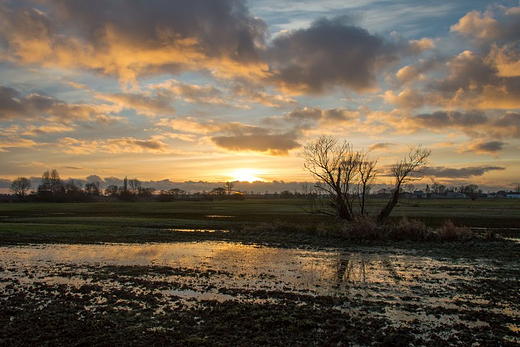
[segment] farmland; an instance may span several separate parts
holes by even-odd
[[[313,230],[316,225],[329,222],[330,218],[322,215],[314,215],[304,212],[299,201],[290,199],[253,199],[242,201],[207,201],[137,202],[132,203],[110,202],[65,204],[39,203],[35,204],[0,204],[0,243],[46,243],[51,242],[74,243],[117,242],[168,242],[189,239],[221,238],[228,239],[232,237],[242,240],[248,235],[239,232],[246,226],[253,226],[263,223],[281,223],[289,229]],[[400,203],[393,212],[391,222],[397,221],[404,217],[424,221],[428,226],[435,227],[440,225],[448,219],[458,226],[467,226],[475,229],[490,228],[502,233],[506,236],[515,236],[520,222],[520,202],[515,200],[502,199],[464,200],[411,200]],[[202,231],[230,231],[230,233],[188,233],[174,231],[187,229]],[[369,209],[373,214],[385,201],[374,200],[369,203]],[[275,238],[287,239],[283,232],[279,235],[268,235]],[[249,241],[262,242],[266,240],[254,238]],[[293,242],[300,242],[297,237]]]
[[[517,227],[520,223],[520,203],[512,200],[458,200],[404,201],[394,211],[392,222],[398,223],[403,217],[423,220],[431,229],[440,226],[448,219],[482,233],[491,228],[505,237],[487,241],[482,238],[452,242],[431,242],[346,239],[322,232],[336,226],[324,216],[304,213],[295,200],[247,200],[243,201],[196,201],[64,204],[1,204],[0,212],[0,345],[197,345],[426,345],[515,345],[520,343],[518,289],[520,246]],[[371,200],[370,206],[374,211],[384,202]]]

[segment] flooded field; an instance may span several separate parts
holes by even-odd
[[[305,345],[309,343],[326,344],[449,344],[512,345],[520,343],[519,262],[513,259],[477,258],[453,258],[397,247],[354,247],[350,249],[301,249],[246,245],[238,243],[209,241],[196,243],[0,246],[1,334],[3,344],[25,344],[63,338],[63,331],[54,327],[60,322],[68,327],[69,343],[79,343],[73,328],[86,330],[83,342],[91,344],[101,339],[114,342],[159,343],[214,344],[234,342],[240,344],[259,343]]]

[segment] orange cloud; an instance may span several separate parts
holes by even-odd
[[[450,29],[453,32],[458,32],[464,35],[476,37],[480,39],[495,39],[501,35],[501,30],[499,22],[495,19],[494,19],[490,13],[485,13],[483,14],[477,11],[471,11],[459,20],[457,24],[451,26]]]
[[[256,78],[265,74],[268,66],[260,60],[258,51],[263,44],[267,29],[263,21],[252,16],[243,4],[229,0],[216,3],[208,0],[206,5],[181,1],[166,1],[150,7],[144,3],[129,3],[123,6],[117,2],[106,2],[102,5],[90,6],[75,2],[47,2],[42,6],[43,12],[34,8],[10,8],[4,5],[0,9],[0,35],[9,46],[4,56],[12,62],[23,64],[39,64],[43,66],[88,69],[117,77],[126,90],[129,86],[136,89],[137,77],[161,72],[210,71],[220,78],[233,78],[237,76]]]
[[[113,153],[148,153],[165,154],[171,152],[169,145],[157,139],[149,139],[143,140],[130,137],[109,139],[105,140],[89,140],[77,139],[69,137],[65,137],[57,140],[56,144],[57,150],[70,154],[77,155],[86,155],[98,152]]]

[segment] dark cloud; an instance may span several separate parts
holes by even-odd
[[[456,111],[438,111],[426,114],[420,114],[416,116],[402,119],[400,124],[413,129],[427,129],[439,132],[448,129],[457,129],[462,131],[467,135],[471,137],[487,137],[496,139],[511,138],[520,138],[520,113],[516,112],[507,112],[500,114],[496,112],[488,113],[478,110],[471,110],[466,112]]]
[[[369,151],[378,150],[388,150],[390,146],[396,145],[394,143],[390,143],[386,142],[388,143],[378,143],[374,144],[369,147]]]
[[[501,171],[506,169],[504,167],[494,166],[485,166],[467,167],[456,169],[458,168],[449,168],[440,166],[438,167],[427,167],[423,172],[424,176],[429,176],[447,178],[468,178],[476,176],[481,176],[490,171]]]
[[[350,18],[342,16],[329,19],[321,19],[315,22],[308,28],[293,31],[285,35],[281,35],[274,39],[268,51],[269,62],[273,80],[284,88],[297,92],[303,92],[318,93],[331,86],[337,85],[349,88],[359,92],[372,88],[375,84],[375,71],[378,61],[395,59],[395,48],[388,45],[380,38],[371,34],[366,30],[352,24]]]
[[[216,136],[211,138],[217,146],[230,150],[237,151],[250,151],[265,152],[274,155],[287,155],[289,150],[300,147],[300,144],[296,141],[298,136],[294,133],[284,133],[286,134],[264,135],[247,135],[225,136]]]
[[[82,121],[92,120],[104,115],[105,113],[109,113],[110,109],[106,108],[102,105],[76,104],[68,103],[52,97],[35,93],[27,95],[23,95],[15,89],[0,86],[0,119],[7,120],[13,120],[18,119],[25,120],[42,118],[59,123],[69,123],[74,120],[84,120]]]
[[[481,55],[476,54],[466,51],[448,61],[448,65],[450,69],[450,73],[448,77],[436,81],[429,86],[431,89],[451,96],[456,92],[460,90],[473,93],[482,92],[483,85],[496,84],[502,82],[498,77],[496,68],[485,61]]]
[[[152,0],[148,1],[132,0],[94,0],[87,2],[61,0],[45,1],[27,1],[26,7],[14,6],[0,6],[0,41],[7,47],[6,52],[11,59],[20,63],[50,65],[69,68],[80,67],[119,77],[121,82],[135,84],[138,76],[162,72],[178,73],[188,70],[199,70],[216,69],[222,74],[248,73],[239,70],[245,66],[255,66],[261,62],[260,50],[264,45],[268,30],[264,21],[251,15],[244,0],[203,0],[195,1],[173,0]]]
[[[137,139],[133,138],[122,138],[118,139],[111,139],[107,140],[106,147],[109,150],[113,152],[134,152],[138,153],[143,152],[165,152],[169,147],[168,145],[156,139],[142,140]]]
[[[262,118],[262,123],[270,127],[279,128],[289,128],[296,131],[314,129],[324,124],[341,125],[348,121],[355,119],[359,116],[358,112],[343,108],[323,109],[319,107],[306,107],[295,109],[281,116],[267,117]]]
[[[488,119],[484,112],[476,110],[464,112],[454,111],[439,111],[429,114],[420,114],[415,116],[415,120],[421,125],[432,129],[456,126],[464,126],[470,127],[487,123]]]
[[[0,119],[4,120],[7,119],[11,119],[23,113],[25,109],[24,105],[20,101],[20,93],[16,90],[12,88],[6,87],[0,85]]]
[[[505,137],[520,138],[520,113],[516,112],[508,112],[493,120],[490,125],[490,134],[500,138]]]
[[[256,42],[263,43],[265,32],[267,28],[263,20],[252,17],[243,0],[203,0],[195,1],[173,0],[150,0],[145,2],[138,0],[128,0],[123,2],[116,0],[93,0],[88,2],[82,2],[59,0],[50,2],[54,14],[69,25],[80,30],[85,39],[101,44],[100,36],[106,33],[108,27],[113,28],[122,38],[129,39],[137,45],[150,46],[162,46],[172,41],[187,39],[196,39],[198,47],[206,54],[210,56],[216,56],[227,55],[230,51],[234,59],[242,61],[257,60],[258,56]]]
[[[472,152],[478,154],[489,154],[497,156],[498,152],[503,150],[505,143],[501,141],[494,141],[478,140],[465,145],[467,146],[462,146],[461,151],[463,153]]]

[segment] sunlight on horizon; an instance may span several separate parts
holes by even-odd
[[[265,181],[265,180],[257,176],[261,173],[257,170],[251,169],[238,169],[233,171],[230,175],[233,179],[234,180],[244,182],[250,182],[261,181]]]

